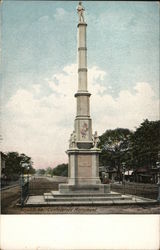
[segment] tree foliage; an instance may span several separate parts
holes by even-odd
[[[4,173],[3,174],[7,177],[12,179],[19,176],[23,171],[24,175],[25,173],[29,173],[31,174],[35,173],[35,171],[32,165],[34,163],[31,161],[31,157],[28,156],[24,154],[20,154],[17,152],[8,152],[6,155],[5,166]],[[23,168],[22,167],[22,163],[25,163],[28,167],[29,165],[29,169]]]
[[[158,152],[160,152],[160,121],[152,121],[144,120],[134,133],[128,129],[119,128],[112,130],[108,130],[100,136],[100,140],[99,147],[101,148],[102,152],[100,156],[100,165],[108,165],[112,167],[116,167],[118,172],[120,170],[120,166],[122,166],[122,163],[125,162],[127,167],[130,168],[148,167],[149,168],[156,165],[156,163],[158,160]]]
[[[36,172],[38,175],[44,175],[46,173],[46,169],[37,169]]]
[[[152,166],[156,166],[156,162],[158,161],[158,152],[160,152],[160,121],[149,121],[146,119],[136,130],[132,137],[132,160],[137,167],[139,166],[151,168]]]
[[[53,169],[50,167],[49,167],[45,170],[45,174],[48,175],[52,175]]]
[[[103,134],[100,137],[99,147],[101,148],[102,152],[100,156],[100,163],[103,165],[109,165],[109,166],[117,169],[117,172],[120,172],[120,167],[122,162],[127,162],[129,158],[130,154],[130,144],[131,146],[130,140],[132,133],[129,129],[118,128],[113,130],[108,130]]]
[[[53,175],[62,176],[66,176],[67,178],[68,174],[68,164],[63,164],[65,163],[61,164],[54,168],[52,172]]]

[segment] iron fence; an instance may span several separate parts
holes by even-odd
[[[117,192],[124,194],[129,194],[139,196],[146,198],[157,200],[158,194],[158,185],[154,184],[139,183],[133,182],[126,182],[126,181],[120,184],[118,183],[112,183],[111,186],[111,190]]]

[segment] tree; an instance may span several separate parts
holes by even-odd
[[[68,164],[63,164],[65,163],[61,164],[55,167],[52,172],[53,175],[62,176],[68,176]]]
[[[46,173],[46,169],[38,169],[37,168],[36,173],[40,175],[44,175]]]
[[[146,119],[140,125],[135,132],[132,132],[128,129],[119,128],[114,130],[106,130],[106,132],[99,137],[100,139],[99,147],[101,148],[102,152],[100,156],[100,165],[108,165],[112,167],[116,167],[118,173],[120,173],[120,169],[124,161],[127,167],[129,167],[135,170],[141,167],[144,167],[149,169],[153,166],[156,166],[156,162],[159,162],[158,155],[160,152],[160,121],[150,121]]]
[[[53,169],[50,167],[48,167],[45,172],[46,175],[52,175]]]
[[[35,170],[32,165],[33,165],[33,163],[31,159],[32,158],[24,154],[20,154],[20,156],[19,156],[21,160],[20,163],[20,164],[22,168],[22,163],[25,163],[27,167],[24,168],[23,173],[26,174],[30,173],[30,174],[32,173],[30,172],[35,173]],[[29,167],[29,169],[26,168]]]
[[[6,155],[5,167],[4,171],[4,175],[8,178],[13,178],[16,174],[16,176],[20,175],[21,171],[20,162],[21,160],[18,153],[16,152],[8,152]]]
[[[4,171],[4,175],[8,178],[12,179],[14,178],[18,178],[19,176],[22,172],[22,170],[24,174],[26,173],[30,173],[35,171],[32,165],[34,163],[31,160],[31,158],[24,154],[20,154],[17,152],[8,152],[6,155],[5,167]],[[26,168],[22,169],[22,163],[28,164],[26,165],[30,167],[29,172]]]
[[[132,133],[129,129],[119,128],[112,130],[106,130],[106,132],[99,137],[100,141],[98,146],[102,151],[101,155],[100,156],[100,164],[104,165],[108,165],[117,169],[117,173],[120,177],[120,169],[123,161],[124,162],[129,162],[131,147],[131,142],[130,140]]]
[[[156,162],[158,161],[158,152],[160,152],[160,121],[150,121],[146,118],[136,130],[134,134],[132,136],[132,160],[136,168],[140,167],[151,168],[152,166],[156,166]]]

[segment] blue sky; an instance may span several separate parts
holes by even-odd
[[[3,71],[6,94],[10,95],[13,89],[17,88],[17,84],[27,85],[38,82],[43,76],[47,76],[63,68],[67,64],[76,62],[76,30],[77,14],[75,10],[77,2],[53,1],[4,1],[2,8],[2,28],[3,46],[2,44],[4,63],[4,67]],[[122,88],[132,88],[133,81],[149,81],[152,85],[154,89],[157,89],[158,79],[159,21],[158,3],[154,2],[94,2],[85,2],[86,13],[86,17],[88,25],[88,65],[97,65],[109,73],[109,79],[112,83],[114,94],[117,94]],[[20,80],[25,77],[27,83],[20,81]]]
[[[2,105],[2,128],[4,141],[3,151],[11,150],[24,151],[32,156],[38,166],[40,161],[42,166],[54,165],[67,160],[64,152],[67,148],[69,135],[72,131],[75,114],[75,101],[73,95],[77,87],[76,65],[77,61],[77,25],[78,19],[76,11],[78,1],[4,1],[1,6],[2,20],[2,83],[1,87],[2,93],[1,97]],[[107,128],[126,127],[133,129],[137,126],[146,118],[153,120],[158,119],[159,60],[159,2],[154,2],[84,1],[85,17],[87,24],[87,36],[89,79],[89,89],[93,95],[91,102],[93,125],[101,135]],[[46,157],[42,157],[44,147],[48,147],[52,148],[45,151]],[[61,137],[64,141],[64,147],[58,144]],[[31,142],[24,146],[24,141],[30,138]],[[39,141],[43,141],[45,146],[38,147]],[[55,132],[61,130],[60,136]],[[124,111],[127,105],[129,110]],[[44,116],[45,121],[42,122]]]

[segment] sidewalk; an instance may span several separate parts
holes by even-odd
[[[16,180],[18,181],[12,181],[7,183],[7,185],[0,186],[0,190],[2,191],[10,188],[15,187],[19,185],[20,185],[20,180]]]

